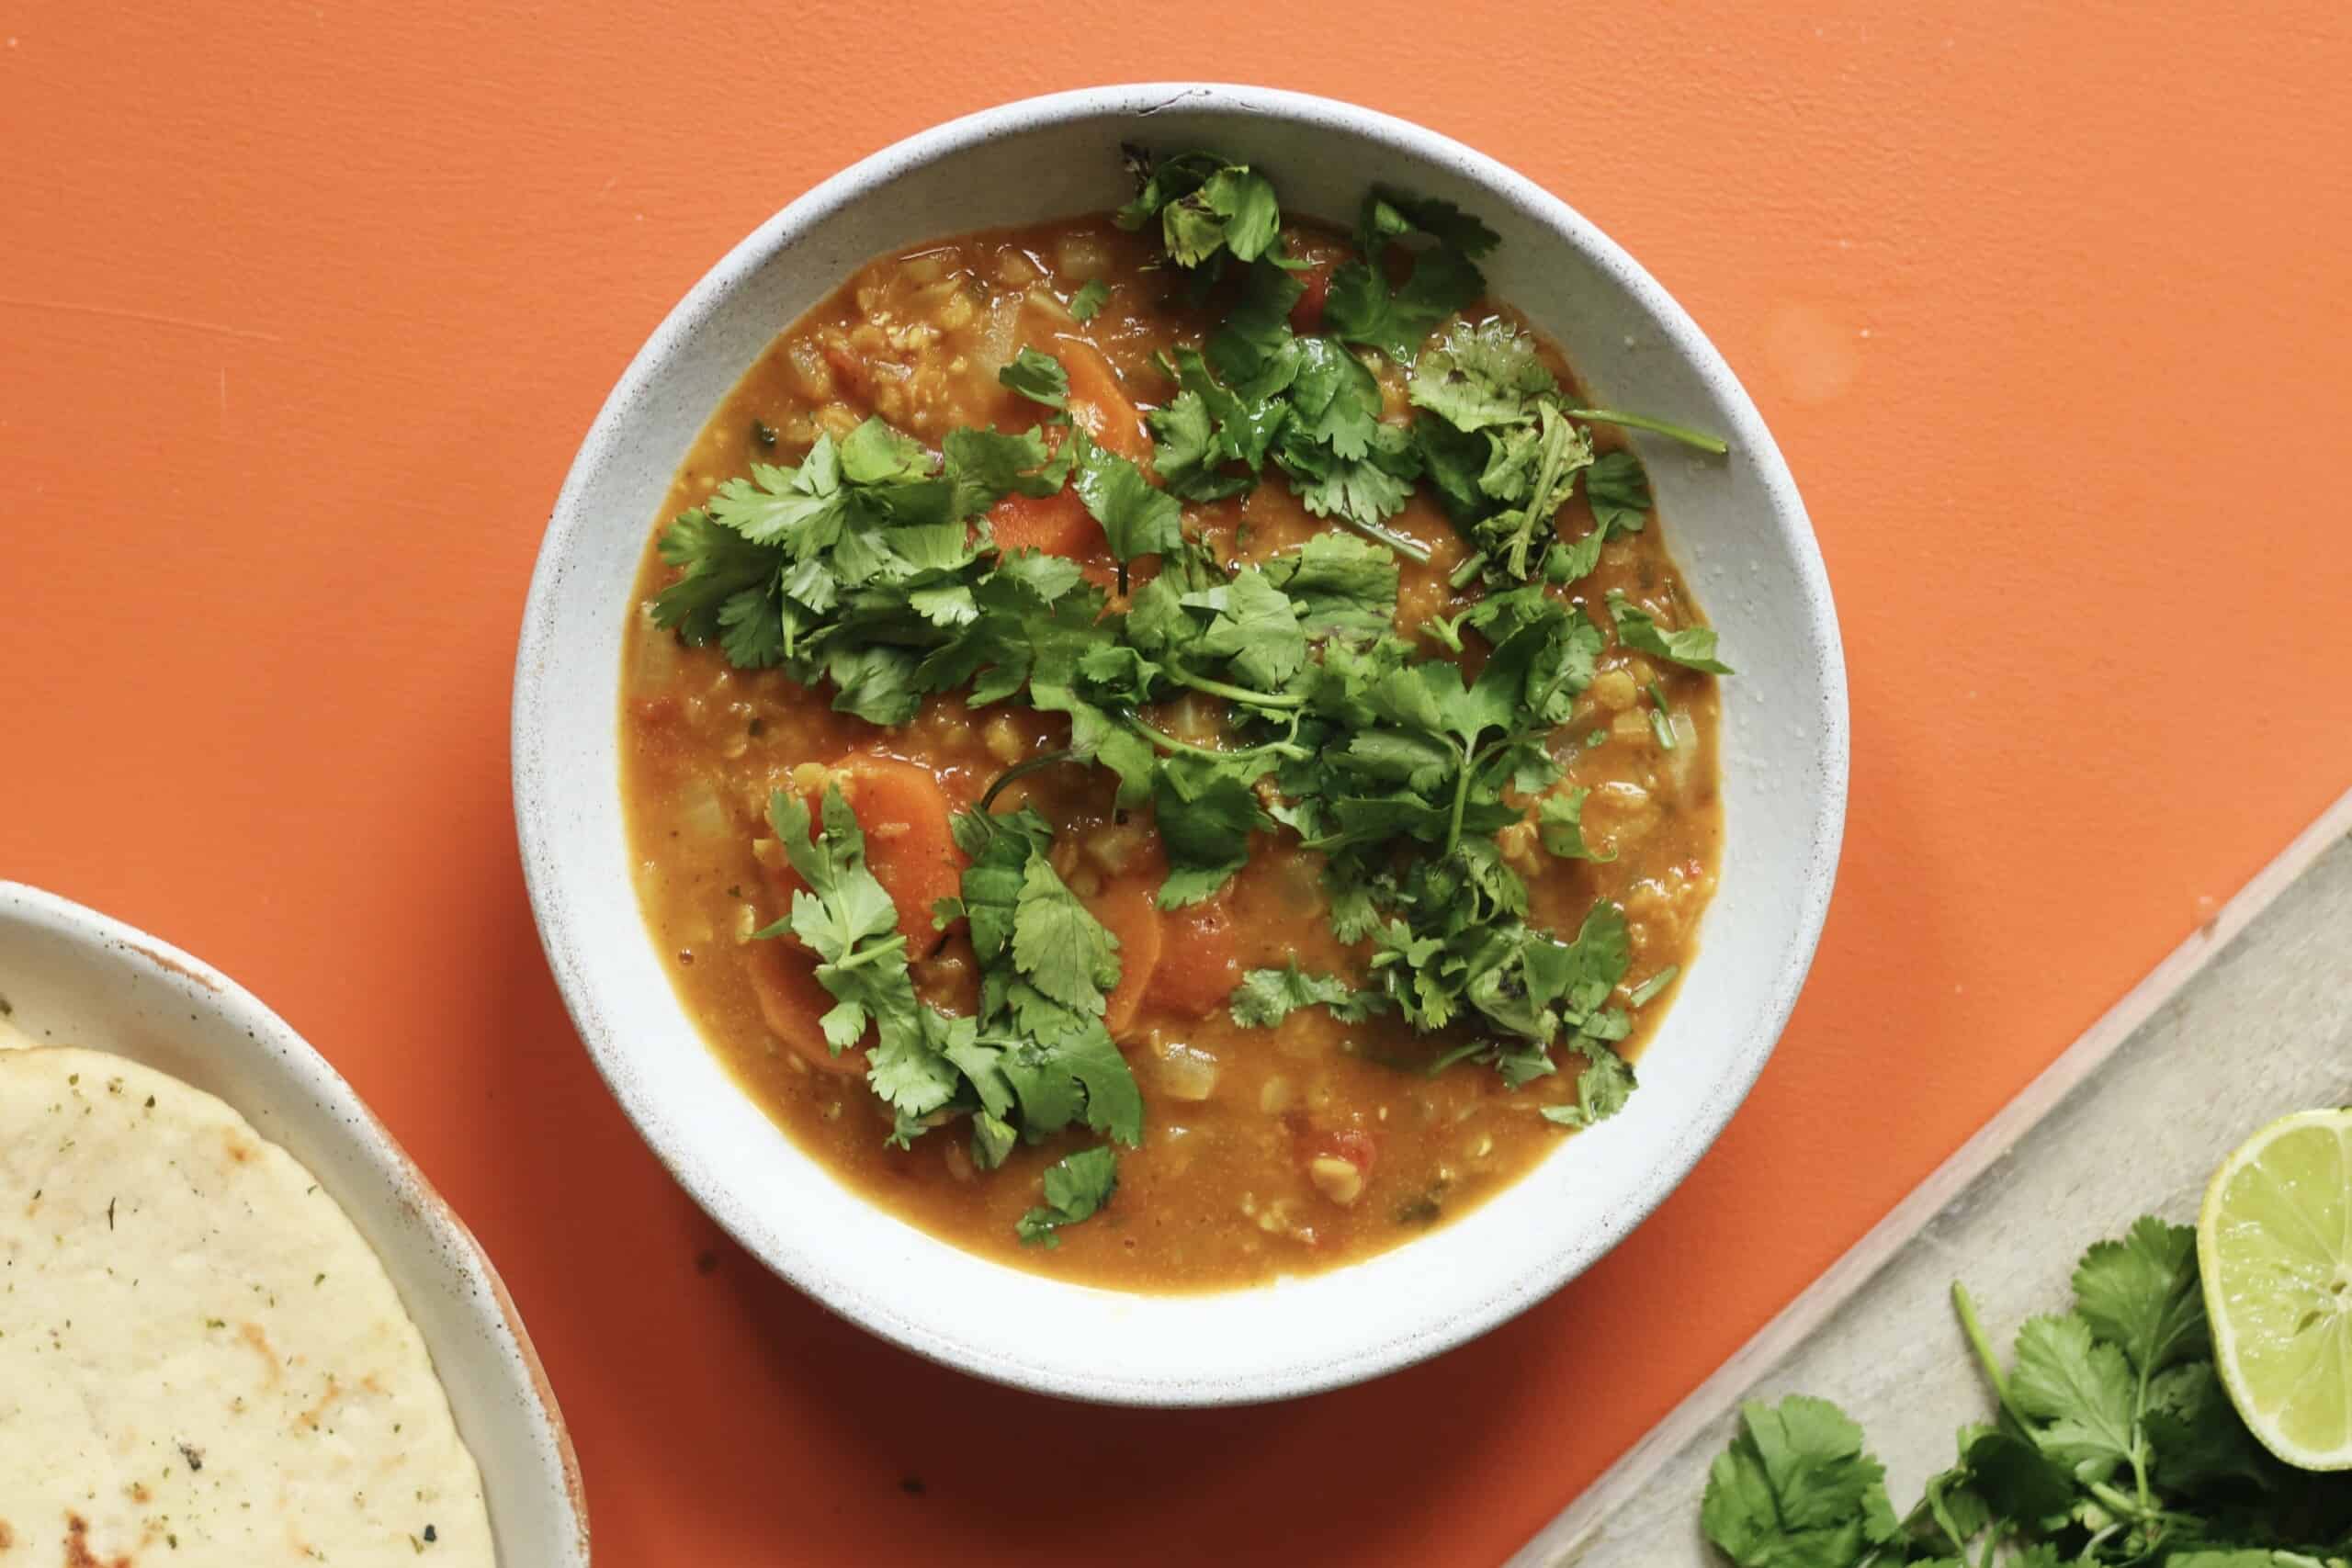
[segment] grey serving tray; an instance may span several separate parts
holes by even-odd
[[[1862,1423],[1901,1508],[1928,1473],[1951,1462],[1955,1427],[1992,1408],[1953,1316],[1949,1287],[1963,1277],[1993,1337],[2003,1345],[2026,1315],[2064,1306],[2081,1249],[2146,1213],[2191,1219],[2211,1169],[2256,1126],[2291,1111],[2352,1100],[2352,797],[2347,794],[1832,1268],[1509,1562],[1508,1568],[1721,1568],[1696,1523],[1709,1464],[1729,1439],[1740,1401],[1802,1391],[1835,1400]]]

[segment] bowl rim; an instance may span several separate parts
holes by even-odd
[[[1017,99],[944,121],[868,153],[792,199],[727,252],[661,320],[600,407],[559,491],[530,582],[518,637],[511,729],[514,807],[523,871],[543,947],[566,1007],[606,1085],[662,1166],[712,1218],[764,1264],[827,1309],[929,1360],[1011,1386],[1082,1401],[1165,1406],[1239,1404],[1302,1396],[1402,1370],[1482,1335],[1553,1293],[1641,1224],[1690,1173],[1745,1100],[1782,1034],[1815,955],[1839,864],[1849,774],[1849,711],[1842,639],[1820,547],[1782,455],[1738,378],[1689,313],[1630,254],[1565,201],[1493,157],[1412,121],[1337,99],[1282,89],[1227,83],[1174,81],[1094,85]],[[1300,1371],[1142,1379],[1104,1370],[1079,1375],[1029,1363],[846,1289],[808,1255],[771,1248],[763,1229],[687,1137],[662,1134],[626,1069],[630,1054],[601,1018],[585,976],[567,961],[570,913],[555,889],[552,782],[542,776],[537,725],[550,712],[543,694],[559,581],[579,538],[594,525],[582,502],[605,451],[665,362],[742,281],[811,228],[904,173],[1003,135],[1123,116],[1141,118],[1179,107],[1224,118],[1284,120],[1453,167],[1609,272],[1651,315],[1667,348],[1704,381],[1730,415],[1724,434],[1751,466],[1766,498],[1765,515],[1792,558],[1798,605],[1821,679],[1818,802],[1807,828],[1797,921],[1747,1048],[1716,1077],[1731,1091],[1644,1172],[1605,1243],[1589,1256],[1556,1250],[1497,1283],[1476,1308]]]
[[[98,949],[124,965],[142,965],[185,998],[189,1007],[211,1010],[251,1043],[248,1048],[286,1066],[334,1126],[333,1135],[359,1151],[371,1172],[418,1220],[425,1234],[454,1267],[471,1298],[491,1303],[483,1328],[516,1373],[521,1407],[527,1412],[527,1438],[542,1471],[538,1481],[571,1529],[569,1540],[522,1544],[558,1554],[543,1560],[553,1568],[585,1568],[591,1560],[589,1516],[580,1462],[552,1385],[511,1293],[481,1243],[371,1108],[334,1066],[284,1019],[220,969],[157,936],[62,896],[25,883],[0,879],[0,913]],[[401,1269],[379,1250],[386,1273],[399,1292]],[[483,1462],[479,1444],[467,1442],[478,1466]],[[448,1377],[435,1358],[435,1378]]]

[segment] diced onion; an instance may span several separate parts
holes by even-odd
[[[1172,1099],[1194,1102],[1207,1100],[1215,1091],[1219,1073],[1218,1060],[1209,1053],[1186,1044],[1171,1043],[1164,1047],[1160,1059],[1159,1081],[1163,1091]]]
[[[681,835],[690,840],[714,841],[729,836],[730,828],[727,814],[716,789],[708,782],[697,779],[685,783],[679,791],[676,821]]]

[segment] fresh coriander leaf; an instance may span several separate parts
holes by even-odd
[[[783,660],[786,643],[785,626],[772,593],[762,589],[747,589],[731,596],[718,607],[719,642],[729,661],[740,668],[755,669],[772,667]]]
[[[815,976],[837,1002],[820,1021],[830,1049],[838,1055],[874,1029],[876,1042],[869,1052],[869,1085],[899,1116],[901,1124],[944,1107],[956,1089],[956,1074],[942,1056],[916,1000],[894,905],[866,867],[864,834],[836,784],[823,796],[821,830],[812,840],[808,805],[795,793],[774,791],[769,801],[769,823],[806,886],[795,892],[789,917],[756,934],[774,937],[787,928],[820,958]]]
[[[1566,545],[1553,545],[1544,558],[1544,575],[1547,581],[1563,586],[1576,582],[1589,575],[1598,567],[1602,548],[1609,536],[1607,529],[1596,527],[1572,543]]]
[[[1223,473],[1229,456],[1218,438],[1217,424],[1204,399],[1197,391],[1184,390],[1170,402],[1147,416],[1156,436],[1155,468],[1171,491],[1193,500],[1216,500],[1250,489],[1255,479]]]
[[[1272,1028],[1281,1023],[1293,1010],[1310,1006],[1326,1006],[1339,1021],[1352,1022],[1385,1010],[1385,1000],[1375,993],[1358,990],[1340,976],[1306,973],[1294,959],[1285,967],[1249,971],[1228,999],[1228,1012],[1237,1025],[1247,1028]]]
[[[1388,630],[1395,617],[1400,575],[1394,552],[1364,540],[1338,533],[1317,532],[1294,551],[1287,551],[1262,563],[1267,578],[1298,608],[1301,631],[1311,640],[1332,636],[1377,637]]]
[[[1209,337],[1204,351],[1205,363],[1217,378],[1246,400],[1274,397],[1290,387],[1316,339],[1299,340],[1290,327],[1289,315],[1305,286],[1282,266],[1270,260],[1261,260],[1245,274],[1239,295],[1220,328]]]
[[[999,369],[998,378],[1001,384],[1035,402],[1058,410],[1066,409],[1069,391],[1068,373],[1057,358],[1032,347],[1023,346],[1011,363]]]
[[[2238,1417],[2210,1360],[2197,1359],[2173,1366],[2151,1380],[2145,1427],[2154,1457],[2154,1477],[2165,1490],[2195,1492],[2243,1483],[2267,1492],[2277,1484],[2272,1462]]]
[[[1620,448],[1599,454],[1585,473],[1588,500],[1601,532],[1631,533],[1642,531],[1654,504],[1644,468],[1632,452]]]
[[[1586,787],[1578,786],[1544,797],[1540,805],[1538,828],[1541,842],[1548,852],[1558,858],[1604,862],[1616,859],[1614,852],[1603,856],[1593,850],[1585,838],[1581,818],[1583,807],[1589,792]]]
[[[1280,224],[1279,209],[1271,181],[1246,166],[1228,164],[1213,173],[1193,196],[1178,200],[1162,213],[1171,255],[1182,265],[1196,265],[1221,246],[1239,262],[1255,261],[1275,244]]]
[[[1236,673],[1250,686],[1277,691],[1305,669],[1307,649],[1298,608],[1262,566],[1237,572],[1214,604],[1216,613],[1194,646],[1200,654],[1229,660]]]
[[[841,480],[853,486],[879,486],[921,480],[931,473],[932,457],[920,442],[896,430],[879,416],[869,416],[842,442],[839,454]]]
[[[674,630],[691,646],[706,644],[720,637],[730,603],[740,604],[733,613],[736,623],[749,619],[756,611],[775,606],[775,585],[785,558],[782,550],[754,544],[698,509],[681,513],[661,536],[658,547],[663,563],[682,570],[684,575],[656,596],[651,614],[657,626]]]
[[[846,519],[846,498],[842,490],[839,455],[829,436],[820,436],[798,468],[754,463],[751,477],[729,479],[713,496],[707,506],[708,517],[754,544],[786,544],[795,555],[805,557],[835,542]]]
[[[1378,350],[1397,365],[1411,364],[1432,328],[1476,301],[1484,291],[1485,279],[1476,265],[1457,250],[1442,246],[1417,253],[1408,281],[1392,290],[1378,268],[1364,259],[1347,262],[1334,271],[1326,300],[1325,321],[1332,334]]]
[[[775,935],[788,928],[808,948],[828,963],[842,964],[868,938],[888,937],[897,931],[896,906],[865,865],[865,838],[837,784],[829,785],[823,802],[823,830],[812,840],[809,809],[799,795],[781,790],[771,792],[768,807],[769,824],[793,866],[807,886],[795,893],[789,918],[760,934]]]
[[[1024,870],[1014,917],[1012,952],[1021,971],[1042,994],[1067,1007],[1099,1018],[1103,1009],[1105,993],[1116,985],[1120,971],[1116,940],[1069,892],[1041,850],[1033,849]]]
[[[1154,466],[1164,485],[1178,496],[1195,501],[1210,501],[1245,492],[1256,483],[1256,472],[1292,412],[1289,402],[1280,398],[1247,399],[1217,380],[1198,351],[1181,346],[1172,356],[1181,393],[1166,406],[1148,416],[1157,441]]]
[[[1139,1089],[1121,1053],[1101,1024],[1090,1020],[1085,1027],[1066,1033],[1053,1042],[1052,1065],[1073,1079],[1085,1090],[1085,1123],[1091,1129],[1132,1148],[1141,1142],[1143,1107]]]
[[[2044,1453],[2085,1480],[2100,1481],[2132,1459],[2136,1450],[2133,1377],[2122,1352],[2116,1345],[2096,1341],[2090,1325],[2080,1316],[2070,1314],[2030,1319],[2019,1332],[2008,1393],[2019,1411],[2041,1423],[2032,1434]]]
[[[1702,1526],[1709,1539],[1741,1568],[1848,1568],[1862,1560],[1866,1547],[1893,1541],[1899,1529],[1884,1490],[1883,1466],[1864,1450],[1860,1428],[1829,1402],[1793,1394],[1770,1406],[1754,1400],[1742,1404],[1739,1432],[1712,1467],[1702,1506]]]
[[[1170,554],[1182,547],[1181,507],[1175,497],[1150,485],[1136,464],[1089,438],[1082,431],[1073,430],[1070,444],[1076,457],[1070,481],[1091,516],[1102,525],[1114,558],[1124,563],[1144,556]]]
[[[1042,432],[1035,428],[1019,435],[976,428],[959,428],[944,437],[945,472],[951,494],[947,518],[940,525],[925,529],[899,528],[890,531],[894,547],[914,565],[932,570],[955,570],[967,562],[965,520],[981,513],[1010,492],[1043,496],[1059,490],[1069,468],[1068,457],[1049,458]]]
[[[1728,675],[1734,671],[1716,658],[1717,635],[1712,627],[1697,626],[1666,632],[1648,613],[1632,604],[1620,590],[1611,590],[1606,599],[1622,643],[1634,649],[1702,672]]]
[[[1018,1134],[1009,1123],[983,1110],[973,1114],[971,1157],[975,1166],[981,1170],[993,1170],[1000,1168],[1018,1142]]]
[[[2000,1517],[2021,1522],[2037,1522],[2064,1514],[2075,1498],[2074,1478],[2033,1446],[2007,1431],[1984,1431],[1962,1445],[1972,1489]]]
[[[2177,1361],[2205,1352],[2207,1334],[2193,1229],[2143,1215],[2121,1240],[2101,1242],[2087,1249],[2073,1278],[2077,1311],[2098,1338],[2118,1346],[2143,1376],[2151,1376]]]
[[[1396,553],[1419,562],[1429,559],[1429,551],[1407,536],[1385,527],[1385,520],[1402,511],[1410,498],[1419,455],[1398,427],[1381,425],[1382,435],[1361,458],[1341,458],[1305,439],[1284,443],[1275,456],[1291,481],[1291,489],[1312,515],[1336,519],[1387,545]]]
[[[1333,765],[1388,784],[1400,785],[1421,796],[1433,796],[1462,764],[1459,750],[1436,738],[1387,729],[1364,729],[1351,737],[1345,748],[1330,758]]]
[[[1478,323],[1458,322],[1418,356],[1408,385],[1409,397],[1417,406],[1434,412],[1458,431],[1474,432],[1495,426],[1523,423],[1533,417],[1533,400],[1556,391],[1558,383],[1538,357],[1532,339],[1519,333],[1507,321],[1493,319]]]
[[[1538,404],[1538,422],[1522,441],[1495,442],[1487,468],[1479,477],[1482,491],[1510,504],[1475,525],[1471,537],[1488,554],[1491,572],[1498,566],[1512,581],[1525,582],[1542,564],[1544,553],[1535,548],[1538,538],[1548,544],[1556,538],[1556,516],[1571,494],[1576,474],[1592,461],[1591,446],[1582,433],[1548,400]]]
[[[1473,259],[1483,257],[1499,244],[1499,236],[1478,219],[1461,210],[1455,204],[1440,199],[1419,197],[1389,186],[1375,185],[1366,195],[1359,216],[1358,243],[1368,254],[1382,242],[1420,231]]]
[[[1169,908],[1198,902],[1217,892],[1247,863],[1250,834],[1272,828],[1250,785],[1251,764],[1223,764],[1187,755],[1169,758],[1159,766],[1154,794],[1155,815],[1170,869],[1159,896],[1159,907]]]
[[[1290,390],[1298,432],[1305,440],[1328,446],[1340,458],[1363,457],[1379,426],[1383,402],[1378,384],[1369,370],[1352,355],[1328,338],[1315,337],[1299,341],[1299,363]]]
[[[1551,1122],[1574,1128],[1589,1127],[1613,1115],[1623,1109],[1637,1082],[1632,1066],[1604,1043],[1580,1043],[1578,1048],[1586,1054],[1587,1065],[1578,1076],[1576,1104],[1545,1106],[1541,1113]]]
[[[1116,1189],[1116,1151],[1104,1145],[1074,1153],[1047,1168],[1043,1177],[1044,1205],[1028,1210],[1017,1224],[1017,1233],[1023,1243],[1051,1247],[1060,1243],[1056,1232],[1062,1227],[1080,1223],[1095,1214]]]
[[[1088,281],[1071,297],[1068,307],[1072,317],[1081,324],[1091,321],[1107,301],[1111,291],[1110,287],[1098,277]]]
[[[1479,484],[1490,458],[1491,436],[1460,431],[1443,418],[1417,418],[1410,429],[1426,476],[1449,518],[1464,527],[1492,510],[1495,503]]]
[[[886,728],[910,722],[921,705],[922,688],[917,677],[917,660],[908,649],[888,646],[841,648],[828,657],[824,670],[836,687],[832,707]]]
[[[1214,152],[1193,151],[1153,161],[1135,148],[1128,149],[1129,163],[1141,175],[1137,197],[1118,210],[1114,219],[1123,229],[1138,230],[1157,217],[1168,254],[1181,267],[1196,268],[1222,253],[1247,263],[1272,251],[1279,237],[1280,212],[1272,183],[1247,165],[1231,164]]]
[[[969,1029],[970,1020],[954,1021],[933,1010],[923,1009],[918,1028],[883,1030],[868,1054],[868,1087],[896,1111],[898,1129],[890,1141],[903,1146],[919,1128],[921,1119],[946,1106],[960,1089],[961,1074],[941,1048],[948,1032],[958,1025]]]
[[[1563,998],[1573,1015],[1579,1018],[1597,1011],[1622,980],[1630,963],[1630,943],[1626,920],[1622,907],[1608,899],[1597,900],[1565,954],[1563,981],[1555,994]]]

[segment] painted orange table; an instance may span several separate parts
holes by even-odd
[[[356,1082],[484,1237],[528,1314],[577,1433],[605,1563],[1053,1561],[1477,1563],[1497,1561],[1874,1219],[2352,778],[2352,554],[2342,479],[2352,244],[2352,20],[2324,0],[2222,26],[2195,7],[1913,6],[1585,7],[1545,23],[1525,6],[1193,3],[1155,16],[1022,5],[768,6],[693,15],[589,0],[555,11],[314,5],[123,9],[13,0],[0,29],[0,483],[6,483],[0,866],[186,942],[270,998]],[[944,116],[1086,81],[1187,76],[1272,80],[1408,115],[1497,154],[1566,197],[1643,257],[1717,339],[1774,424],[1812,507],[1846,619],[1857,739],[1846,869],[1812,986],[1754,1099],[1679,1195],[1600,1269],[1485,1342],[1378,1384],[1275,1409],[1166,1416],[1075,1409],[976,1384],[884,1348],[810,1305],[728,1245],[648,1156],[590,1070],[541,964],[514,859],[504,741],[510,654],[538,529],[575,442],[628,355],[691,279],[772,209],[854,156]]]

